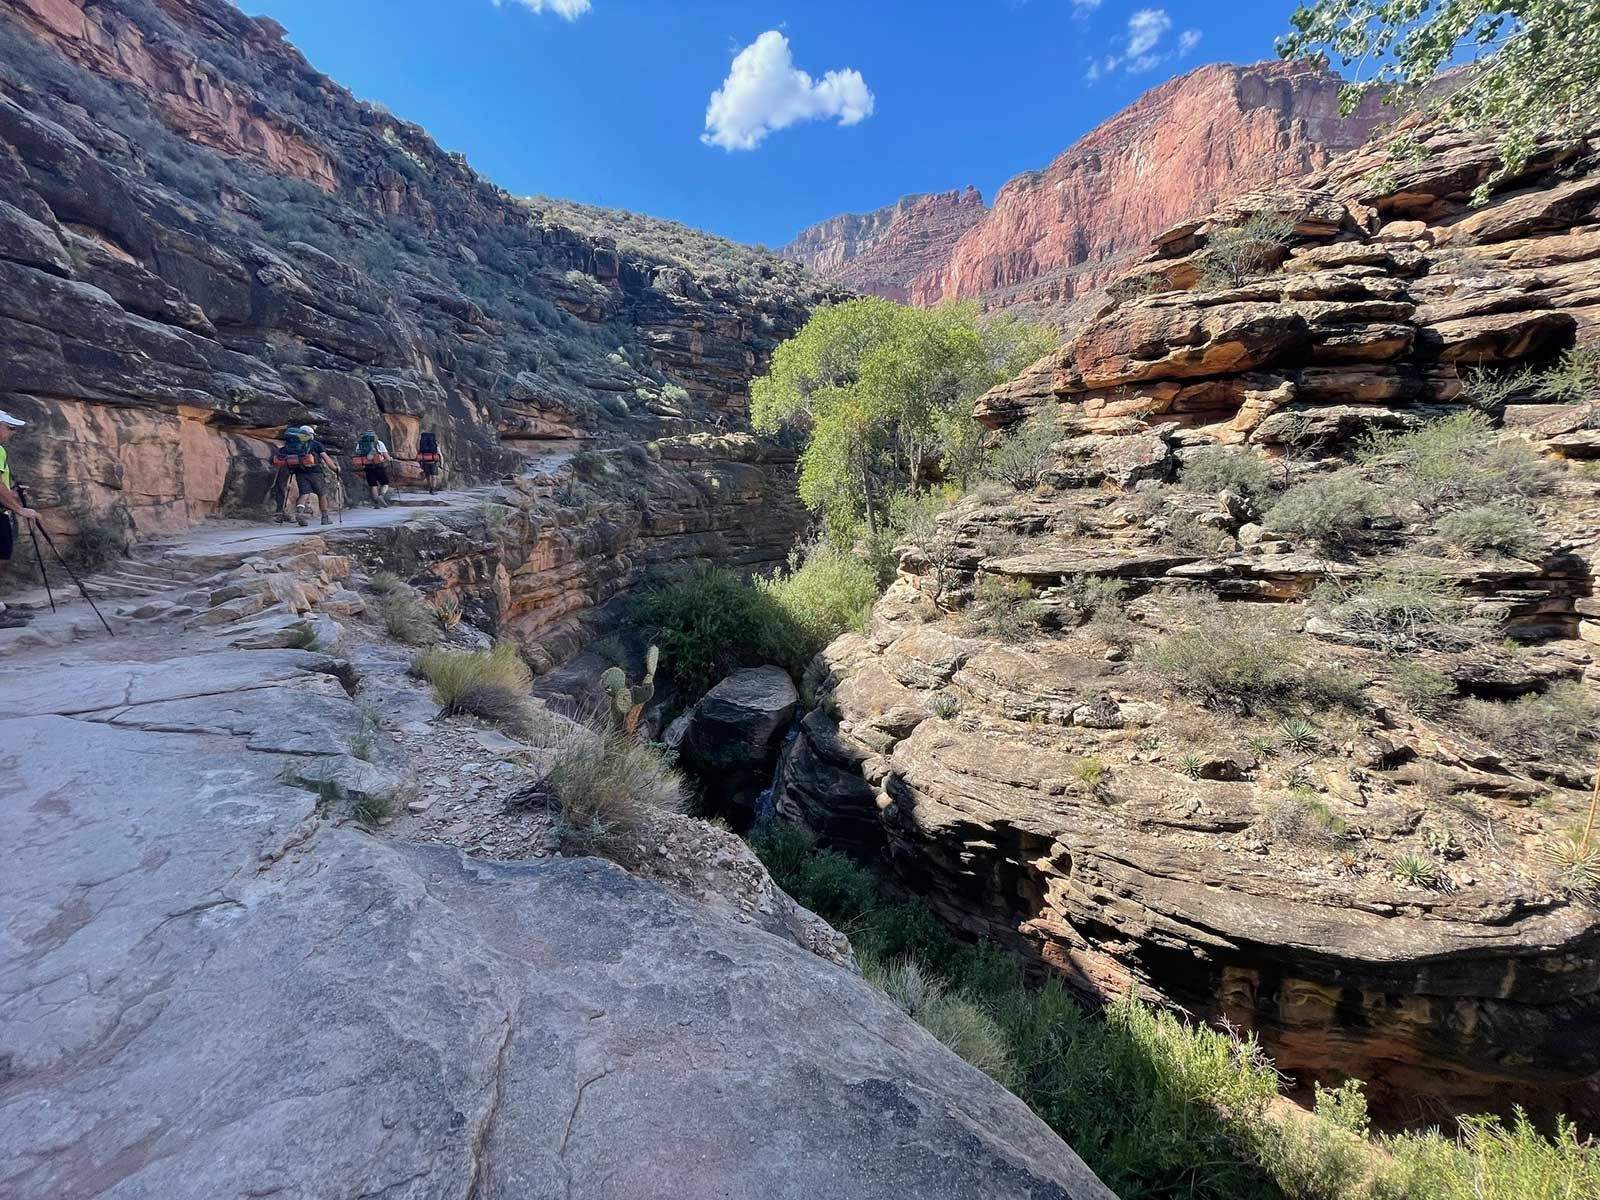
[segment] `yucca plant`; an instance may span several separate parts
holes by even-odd
[[[1280,724],[1280,733],[1283,747],[1307,754],[1317,749],[1321,743],[1320,732],[1315,724],[1303,718],[1288,718]]]
[[[1197,754],[1190,753],[1182,756],[1179,760],[1178,765],[1181,772],[1191,779],[1199,779],[1203,763],[1201,758]]]
[[[1542,854],[1552,868],[1556,884],[1569,893],[1587,897],[1600,897],[1600,845],[1586,845],[1578,838],[1569,837],[1542,849]]]
[[[1403,853],[1393,856],[1390,865],[1394,878],[1402,884],[1430,889],[1440,888],[1442,879],[1440,871],[1434,863],[1422,856],[1410,853]]]
[[[462,621],[463,611],[460,599],[454,593],[440,592],[433,601],[432,606],[441,626],[447,630],[455,629]]]

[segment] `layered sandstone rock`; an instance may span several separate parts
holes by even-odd
[[[952,242],[951,200],[957,193],[910,198],[874,214],[833,218],[810,228],[784,251],[825,276],[858,289],[929,306],[945,299],[979,298],[989,308],[1020,304],[1062,313],[1143,253],[1151,238],[1180,219],[1241,191],[1306,174],[1340,152],[1361,146],[1384,118],[1376,98],[1349,117],[1339,115],[1339,78],[1307,65],[1266,62],[1244,67],[1222,64],[1201,67],[1148,92],[1127,109],[1091,131],[1044,169],[1017,176],[1003,187],[986,213],[972,191],[962,195],[964,231]]]
[[[1558,750],[1528,751],[1464,724],[1458,705],[1546,693],[1574,683],[1592,713],[1600,699],[1593,621],[1600,550],[1600,489],[1589,463],[1561,466],[1535,514],[1540,536],[1518,556],[1452,554],[1418,512],[1391,498],[1354,554],[1273,530],[1251,498],[1166,487],[1202,446],[1267,455],[1278,483],[1323,478],[1370,432],[1408,430],[1465,407],[1473,372],[1542,364],[1593,338],[1600,309],[1600,193],[1585,147],[1545,149],[1483,209],[1468,202],[1496,161],[1485,143],[1441,136],[1385,190],[1371,186],[1379,155],[1360,154],[1294,186],[1245,196],[1162,234],[1127,301],[1109,301],[1058,351],[979,401],[979,419],[1003,430],[1047,402],[1059,405],[1062,437],[1043,485],[1031,494],[966,499],[927,544],[910,548],[867,633],[837,640],[812,669],[825,701],[805,717],[783,769],[778,808],[838,843],[889,853],[901,875],[957,927],[1025,949],[1102,998],[1134,983],[1261,1036],[1281,1068],[1300,1079],[1366,1078],[1387,1119],[1429,1118],[1431,1102],[1600,1113],[1600,1060],[1584,1031],[1600,1016],[1600,912],[1561,883],[1546,852],[1584,823],[1597,749],[1592,727]],[[1256,639],[1363,682],[1349,707],[1324,701],[1290,718],[1202,704],[1149,658],[1166,639],[1222,612],[1252,623]],[[1332,599],[1384,571],[1442,583],[1457,616],[1418,644],[1363,632],[1330,617]],[[1597,401],[1551,406],[1514,389],[1494,407],[1505,442],[1525,441],[1554,463],[1596,457]],[[1198,290],[1211,233],[1265,209],[1293,219],[1281,269],[1222,289]],[[1403,691],[1405,666],[1425,668],[1459,699],[1419,711]],[[976,601],[1023,588],[1032,624],[986,622]],[[1122,615],[1089,619],[1100,580],[1120,584]],[[1386,484],[1396,466],[1379,458],[1360,469],[1371,484]],[[1395,864],[1416,863],[1431,888],[1409,883]]]
[[[820,276],[856,290],[908,303],[916,280],[943,270],[961,236],[984,219],[987,212],[979,192],[970,186],[963,191],[907,196],[893,205],[865,214],[848,214],[825,220],[802,231],[780,254],[800,262]]]
[[[436,431],[456,481],[489,479],[585,438],[604,445],[705,432],[742,422],[748,384],[778,340],[800,327],[818,294],[791,263],[699,236],[685,258],[664,226],[661,253],[635,239],[627,250],[571,209],[516,199],[493,187],[417,128],[355,98],[307,64],[272,21],[256,21],[224,1],[26,0],[0,10],[0,403],[31,423],[14,456],[53,528],[66,536],[87,516],[135,535],[172,530],[220,511],[249,511],[266,500],[270,438],[287,423],[311,422],[334,451],[346,451],[363,429],[377,428],[401,461],[413,457],[422,430]],[[747,476],[748,456],[728,469]]]

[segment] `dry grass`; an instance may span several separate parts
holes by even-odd
[[[403,584],[380,595],[378,608],[386,632],[398,641],[411,646],[432,646],[442,638],[435,612],[414,590]]]
[[[529,695],[532,679],[531,672],[515,645],[503,641],[490,650],[469,651],[435,647],[418,656],[412,670],[431,684],[434,697],[447,715],[471,714],[519,732],[528,733],[537,723]]]
[[[596,848],[614,847],[644,829],[657,813],[683,811],[686,795],[684,782],[661,751],[599,721],[577,731],[559,747],[543,782],[558,801],[567,835],[580,844]]]

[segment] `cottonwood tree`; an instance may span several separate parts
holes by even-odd
[[[1502,165],[1490,184],[1517,174],[1523,169],[1541,139],[1574,140],[1600,127],[1600,0],[1317,0],[1296,10],[1291,19],[1293,32],[1278,40],[1282,57],[1334,61],[1358,73],[1342,98],[1347,114],[1373,89],[1389,90],[1401,102],[1420,103],[1422,88],[1448,68],[1471,60],[1457,84],[1428,102],[1446,121],[1471,129],[1497,132]],[[1489,184],[1483,185],[1476,199],[1486,200]]]
[[[869,537],[879,536],[890,500],[898,493],[920,494],[928,485],[930,466],[948,463],[959,470],[963,456],[976,452],[977,429],[970,410],[980,392],[1016,372],[1018,360],[1054,338],[1014,319],[984,323],[975,305],[951,305],[922,311],[871,296],[819,309],[798,334],[777,348],[770,371],[753,383],[751,413],[753,426],[766,433],[790,424],[806,429],[808,441],[800,460],[799,493],[811,509],[826,514],[831,531],[843,538],[864,521]]]

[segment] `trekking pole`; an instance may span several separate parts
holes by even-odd
[[[43,536],[46,544],[50,549],[71,580],[78,588],[84,599],[89,605],[109,635],[115,636],[115,632],[97,606],[81,580],[57,547],[48,529],[35,522],[34,524]]]
[[[40,575],[46,591],[51,611],[56,613],[57,609],[53,594],[34,523],[30,521],[27,526]],[[31,507],[27,491],[23,485],[18,484],[16,488],[17,497],[24,507]]]

